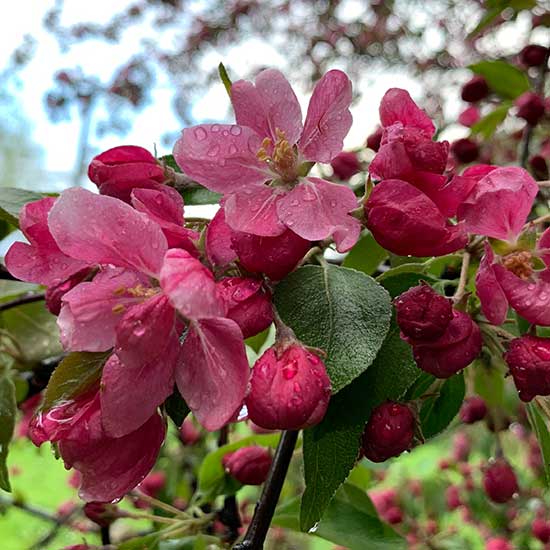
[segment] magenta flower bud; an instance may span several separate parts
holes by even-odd
[[[505,459],[496,459],[496,461],[485,469],[483,477],[483,484],[485,492],[490,499],[496,503],[504,503],[510,500],[519,490],[517,479],[514,471]]]
[[[544,115],[545,109],[545,105],[543,99],[536,93],[529,91],[524,93],[516,99],[514,103],[517,108],[516,115],[520,118],[524,119],[529,125],[534,126],[537,124]]]
[[[480,110],[474,105],[468,107],[463,111],[460,114],[458,118],[458,122],[463,125],[467,127],[471,127],[477,123],[480,120],[481,116]]]
[[[396,311],[396,317],[397,323],[403,334],[416,340],[434,340],[442,335],[453,318],[452,304],[450,300],[434,291],[432,287],[425,283],[411,288],[394,300]]]
[[[186,446],[191,446],[196,444],[201,438],[201,433],[190,418],[186,418],[183,422],[179,430],[179,435],[181,443]]]
[[[461,421],[467,424],[471,424],[484,419],[487,414],[487,407],[484,400],[478,396],[473,396],[465,400],[460,410],[460,417]]]
[[[364,455],[373,462],[382,462],[390,458],[394,457],[411,448],[415,429],[415,420],[410,408],[406,405],[389,401],[380,405],[374,409],[366,425],[362,438],[362,450]]]
[[[549,177],[549,170],[548,165],[545,158],[542,155],[538,154],[532,156],[528,161],[531,171],[533,175],[536,180],[547,180]]]
[[[537,395],[550,395],[550,339],[527,335],[513,340],[509,343],[508,351],[504,354],[504,358],[507,363],[515,383],[520,399],[525,402],[532,400]]]
[[[231,237],[232,246],[237,255],[242,266],[251,273],[262,273],[272,280],[281,280],[294,269],[310,248],[311,243],[287,229],[280,235],[273,237],[263,237],[247,233],[234,231]]]
[[[485,545],[485,550],[513,550],[513,546],[505,539],[500,537],[495,537],[487,540],[486,547]]]
[[[92,271],[88,267],[72,275],[67,279],[58,284],[49,286],[46,291],[45,296],[45,303],[48,310],[54,315],[59,315],[61,308],[63,296],[70,290],[85,280]]]
[[[377,153],[380,147],[383,134],[383,130],[381,127],[377,127],[377,129],[367,137],[366,146]]]
[[[548,48],[541,45],[535,44],[531,44],[524,47],[521,51],[519,55],[519,59],[522,64],[527,67],[533,67],[543,65],[547,57]]]
[[[396,507],[391,507],[384,515],[383,519],[388,523],[392,525],[398,524],[403,521],[403,514],[400,508]]]
[[[271,453],[267,449],[257,446],[247,446],[227,454],[223,458],[222,463],[227,473],[245,485],[261,485],[267,478],[272,461]]]
[[[453,439],[453,449],[452,447],[453,460],[458,463],[464,462],[468,459],[471,449],[471,444],[470,440],[467,435],[463,432],[458,432]]]
[[[116,508],[114,505],[98,502],[89,502],[84,505],[83,511],[87,518],[101,527],[108,527],[116,518]]]
[[[534,537],[541,542],[545,544],[550,541],[550,523],[542,518],[536,518],[532,524],[531,531]]]
[[[479,148],[477,144],[472,140],[468,138],[463,138],[452,142],[450,150],[451,152],[457,162],[465,164],[475,161],[479,155]]]
[[[479,101],[483,99],[487,96],[489,92],[489,88],[487,83],[484,77],[478,75],[474,77],[464,84],[462,89],[461,96],[463,100],[470,103],[474,103]]]
[[[413,347],[413,355],[419,368],[439,378],[448,378],[468,366],[481,352],[482,340],[480,329],[465,312],[453,310],[453,318],[442,336],[432,342],[417,341],[411,338],[406,339]]]
[[[164,171],[153,155],[141,147],[128,145],[116,147],[108,150],[93,158],[88,168],[88,178],[97,185],[101,194],[113,196],[129,203],[131,192],[134,188],[154,188],[165,180]]]
[[[270,292],[263,287],[261,280],[249,278],[229,277],[219,281],[217,285],[220,295],[227,308],[227,317],[236,322],[241,330],[244,338],[251,337],[265,330],[272,322],[273,316]]]
[[[152,472],[146,476],[144,480],[140,483],[139,488],[142,492],[148,496],[156,498],[166,485],[166,474],[162,471],[155,471],[157,472]]]
[[[356,154],[352,152],[342,152],[335,157],[331,162],[331,165],[335,176],[341,180],[349,180],[354,175],[360,171],[361,166],[358,158]]]
[[[256,362],[252,371],[249,393],[245,401],[250,419],[256,424],[266,429],[297,430],[312,426],[320,422],[326,413],[331,393],[331,385],[325,366],[319,357],[297,342],[280,351],[274,346],[268,349]]]
[[[461,506],[462,502],[460,496],[460,492],[458,486],[452,485],[446,489],[445,494],[446,505],[448,510],[451,511],[455,510]]]

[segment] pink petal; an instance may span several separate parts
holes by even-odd
[[[279,217],[286,226],[299,236],[310,241],[321,240],[334,235],[341,247],[346,249],[349,245],[353,246],[358,237],[360,230],[360,222],[347,214],[357,206],[357,199],[351,189],[347,186],[328,182],[319,178],[308,178],[304,180],[281,200],[278,204]]]
[[[216,286],[212,273],[204,266],[187,252],[179,249],[171,249],[166,254],[160,274],[160,286],[169,299],[172,305],[187,319],[198,319],[214,317],[223,317],[225,313],[225,308]]]
[[[497,281],[501,286],[511,307],[530,323],[545,326],[550,326],[550,304],[549,300],[550,296],[550,271],[547,270],[541,274],[537,280],[523,280],[501,265],[495,264],[493,268]]]
[[[176,372],[176,383],[181,394],[197,419],[207,429],[212,431],[220,428],[232,419],[244,400],[250,372],[245,352],[242,334],[236,323],[232,320],[219,318],[217,319],[205,319],[192,323],[183,346],[181,363]]]
[[[418,107],[406,90],[396,88],[392,88],[387,91],[382,99],[379,110],[382,126],[387,127],[397,122],[401,122],[405,126],[418,128],[428,137],[432,137],[435,132],[435,128],[432,121],[424,111]]]
[[[122,362],[129,368],[137,368],[155,361],[164,351],[169,341],[175,325],[175,311],[168,301],[167,297],[161,293],[129,308],[123,315],[116,327],[116,352]]]
[[[111,268],[105,270],[95,277],[93,281],[81,283],[63,296],[61,311],[57,321],[60,331],[61,341],[65,349],[73,351],[106,351],[115,345],[115,328],[122,318],[123,311],[138,300],[127,291],[142,283],[142,279],[136,274],[129,271]]]
[[[532,177],[524,169],[516,167],[507,167],[493,170],[480,180],[469,198],[458,208],[458,218],[465,221],[465,228],[468,232],[508,241],[514,242],[521,231],[531,210],[534,199],[538,191],[538,186]]]
[[[174,389],[174,373],[180,352],[180,346],[177,335],[174,333],[163,355],[155,361],[137,368],[133,368],[121,362],[118,356],[113,354],[106,363],[103,370],[100,393],[102,417],[102,425],[108,437],[122,437],[134,431],[144,424],[156,411],[157,407],[163,403],[172,393]]]
[[[483,313],[490,323],[496,325],[500,325],[505,321],[508,310],[508,301],[505,294],[496,277],[493,268],[494,254],[489,244],[485,242],[485,254],[481,260],[475,281],[476,283],[476,291],[481,303],[481,308]]]
[[[401,141],[391,141],[382,145],[369,166],[369,175],[376,180],[400,178],[407,178],[408,175],[413,173],[414,169],[404,145]]]
[[[231,192],[254,183],[262,183],[272,178],[266,163],[257,159],[257,154],[261,147],[262,137],[253,130],[245,126],[233,125],[207,124],[184,129],[180,138],[175,144],[173,153],[178,164],[187,175],[206,187],[213,191],[224,193]]]
[[[72,188],[63,192],[56,202],[49,215],[49,225],[53,236],[62,251],[74,258],[97,264],[112,264],[116,266],[131,268],[152,276],[158,275],[167,246],[166,240],[159,226],[125,203],[112,197],[94,194],[81,188]]]
[[[540,255],[541,258],[548,268],[550,265],[550,228],[547,228],[542,234],[537,243],[537,251]]]
[[[235,82],[231,88],[231,100],[235,113],[237,124],[252,128],[261,138],[268,137],[275,143],[278,137],[276,133],[277,129],[283,131],[288,142],[292,145],[296,143],[302,132],[302,116],[300,106],[295,94],[287,80],[280,71],[273,69],[266,69],[259,73],[254,83],[242,80]]]
[[[231,239],[234,232],[225,221],[225,216],[224,209],[220,208],[209,224],[206,233],[206,252],[209,262],[214,266],[218,266],[222,267],[227,265],[236,260],[237,256],[232,247]]]
[[[263,185],[255,185],[228,195],[225,199],[224,208],[226,223],[234,230],[262,236],[277,236],[285,231],[285,226],[279,219],[277,205],[284,195],[284,190]]]
[[[156,412],[148,421],[135,431],[120,438],[110,438],[105,435],[85,441],[62,440],[59,444],[60,453],[67,467],[76,468],[82,475],[82,482],[79,493],[80,497],[86,501],[110,502],[122,497],[142,481],[154,466],[165,435],[165,422]],[[95,424],[100,424],[101,420],[98,415],[91,420]]]
[[[315,87],[309,104],[303,132],[299,142],[298,147],[303,157],[307,160],[328,163],[343,149],[343,141],[352,124],[352,116],[349,109],[352,99],[352,85],[346,74],[338,70],[331,70],[325,74]]]
[[[467,168],[463,171],[462,175],[466,177],[470,177],[476,179],[477,182],[489,173],[498,168],[498,166],[485,164],[477,164]]]

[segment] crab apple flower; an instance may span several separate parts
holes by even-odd
[[[527,335],[511,341],[504,357],[515,383],[520,399],[525,402],[532,400],[537,395],[550,395],[550,339]]]
[[[458,122],[464,126],[469,127],[473,126],[480,120],[481,116],[480,110],[475,106],[468,106],[465,110],[461,112],[458,118]]]
[[[496,503],[504,503],[510,500],[519,490],[517,479],[514,471],[510,465],[503,458],[497,460],[486,468],[483,475],[483,484],[485,492],[490,499]]]
[[[473,77],[467,82],[462,86],[461,96],[464,101],[471,103],[475,103],[485,98],[489,93],[489,88],[487,82],[483,76],[478,75]]]
[[[247,446],[227,454],[222,458],[222,463],[226,471],[239,482],[245,485],[261,485],[267,478],[272,461],[271,453],[267,449],[257,446]]]
[[[351,177],[359,172],[361,168],[359,160],[355,152],[342,152],[335,157],[330,163],[334,174],[339,180],[349,180]]]
[[[451,224],[430,197],[409,183],[399,180],[385,180],[374,187],[365,205],[367,224],[377,242],[386,249],[398,255],[429,256],[439,256],[448,254],[466,246],[468,238],[462,226]]]
[[[474,397],[467,398],[460,409],[460,417],[461,421],[467,424],[471,424],[484,419],[487,414],[487,406],[484,400],[478,396],[472,396]]]
[[[145,478],[154,465],[165,435],[165,425],[160,415],[156,412],[136,430],[119,438],[111,438],[105,432],[102,425],[99,391],[88,392],[69,401],[65,401],[35,416],[31,424],[30,435],[34,444],[39,446],[47,440],[58,444],[59,452],[67,468],[74,468],[81,473],[82,479],[79,494],[87,502],[109,502],[121,498]]]
[[[101,194],[112,196],[129,203],[132,190],[138,188],[155,189],[165,180],[164,171],[153,155],[141,147],[128,145],[126,146],[119,146],[108,150],[93,158],[88,168],[88,178],[96,184]]]
[[[209,189],[224,194],[224,207],[227,223],[235,230],[264,237],[276,237],[289,229],[304,239],[311,241],[333,237],[339,251],[344,252],[350,249],[359,238],[360,222],[348,214],[358,205],[352,190],[344,185],[334,184],[318,178],[303,176],[305,163],[314,162],[329,163],[341,152],[344,138],[348,133],[352,120],[349,108],[352,98],[351,83],[343,72],[336,70],[329,71],[315,86],[303,126],[299,103],[289,83],[278,70],[267,69],[258,74],[254,83],[242,80],[234,83],[231,89],[231,100],[235,111],[237,125],[201,125],[184,129],[174,148],[175,159],[185,173]]]
[[[415,429],[415,422],[413,414],[407,405],[393,402],[387,402],[380,405],[373,410],[365,428],[362,438],[362,453],[370,460],[374,462],[383,462],[389,458],[394,457],[411,448]]]
[[[49,226],[60,247],[73,257],[104,266],[92,281],[81,283],[64,295],[58,322],[64,347],[73,351],[115,351],[105,365],[102,378],[101,400],[104,427],[111,437],[120,437],[138,428],[172,392],[175,381],[183,397],[200,422],[209,430],[218,429],[231,419],[244,398],[249,372],[241,332],[236,323],[225,317],[226,310],[211,272],[184,249],[170,249],[162,227],[147,215],[112,197],[97,195],[81,189],[70,189],[63,193],[50,213]],[[183,345],[179,340],[185,326],[176,313],[187,320],[188,328]]]
[[[411,288],[396,298],[394,302],[396,310],[396,321],[401,331],[405,336],[419,340],[432,340],[438,338],[444,333],[453,317],[451,301],[438,293],[425,282]]]
[[[301,345],[294,343],[280,349],[275,345],[270,348],[258,359],[253,367],[249,391],[245,401],[250,419],[259,426],[267,429],[298,430],[318,424],[325,415],[331,395],[331,385],[324,365],[320,358]]]
[[[439,338],[429,341],[418,340],[411,338],[403,338],[412,345],[414,358],[419,368],[438,378],[448,378],[468,366],[481,352],[482,344],[481,330],[468,314],[457,310],[453,310],[453,316],[445,331]]]
[[[5,258],[5,264],[10,273],[18,279],[48,286],[54,286],[64,284],[70,277],[90,266],[88,262],[70,256],[62,252],[51,232],[48,223],[48,215],[57,200],[53,197],[48,197],[34,202],[28,203],[22,208],[19,220],[20,228],[30,243],[15,242],[9,249]]]
[[[228,277],[220,280],[217,284],[221,298],[226,303],[227,317],[235,321],[241,330],[244,338],[248,338],[261,332],[270,326],[273,320],[273,315],[270,292],[262,286],[262,281],[257,279],[236,277]]]

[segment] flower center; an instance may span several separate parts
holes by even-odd
[[[533,257],[531,252],[527,251],[517,251],[509,254],[504,257],[502,262],[504,267],[522,279],[526,280],[531,276],[534,270],[533,268],[532,261]]]
[[[262,143],[261,147],[257,153],[257,158],[262,161],[265,161],[276,174],[286,183],[293,182],[297,177],[297,156],[293,148],[287,140],[284,132],[277,128],[276,130],[277,140],[274,145],[270,138],[265,138]]]

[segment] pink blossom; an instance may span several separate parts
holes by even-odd
[[[461,112],[458,118],[458,122],[463,125],[467,127],[471,127],[479,121],[481,117],[480,111],[478,107],[474,106],[468,106],[465,110]]]
[[[256,78],[255,82],[239,81],[232,85],[231,97],[236,116],[236,125],[201,125],[185,129],[174,147],[174,156],[185,173],[209,189],[224,193],[224,206],[227,223],[235,230],[264,237],[275,237],[289,229],[304,239],[311,241],[333,237],[339,251],[348,251],[359,238],[360,226],[359,221],[347,214],[357,206],[355,195],[349,187],[302,175],[305,163],[309,161],[328,163],[341,152],[344,138],[353,122],[348,108],[351,102],[351,83],[345,74],[338,70],[329,71],[317,84],[313,92],[305,122],[302,127],[301,110],[292,88],[280,72],[272,69],[262,71]]]

